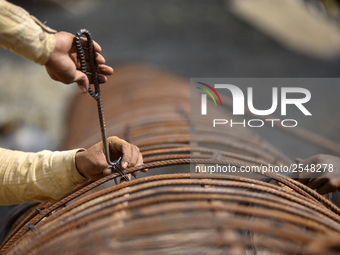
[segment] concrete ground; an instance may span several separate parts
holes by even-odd
[[[289,77],[330,78],[339,77],[340,57],[335,46],[333,53],[325,57],[321,54],[312,54],[281,42],[280,38],[263,29],[230,7],[230,1],[220,0],[123,0],[69,1],[12,1],[22,6],[32,14],[52,28],[75,33],[81,28],[87,28],[92,34],[95,40],[102,45],[104,58],[114,67],[126,63],[146,63],[161,67],[188,78],[193,77]],[[1,64],[0,69],[0,143],[2,147],[27,151],[36,151],[44,149],[58,149],[64,133],[63,122],[73,95],[78,92],[75,85],[65,86],[50,80],[43,68],[17,56],[10,52],[0,49]],[[340,85],[327,90],[320,86],[317,92],[323,99],[311,107],[319,113],[319,118],[300,123],[302,127],[322,135],[340,143],[340,117],[338,113]],[[319,153],[329,153],[323,149],[301,141],[277,130],[263,130],[262,135],[292,159],[299,157],[303,158]],[[302,19],[287,27],[289,31],[302,26],[308,27],[306,20]],[[319,37],[319,31],[315,30],[315,37]],[[324,40],[328,41],[328,36],[323,34]],[[290,17],[289,9],[285,16]],[[270,15],[271,11],[262,14]]]

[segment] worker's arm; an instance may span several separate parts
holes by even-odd
[[[4,0],[0,0],[0,46],[37,63],[45,66],[48,73],[52,79],[68,84],[75,82],[77,83],[81,92],[86,93],[89,85],[89,81],[86,75],[79,71],[80,65],[78,62],[74,40],[74,35],[64,32],[57,32],[43,24],[23,9]],[[108,79],[104,75],[113,75],[113,69],[105,64],[105,59],[98,53],[102,50],[98,43],[94,42],[94,49],[97,63],[100,82],[103,83]],[[82,38],[82,43],[86,40]]]
[[[297,164],[302,167],[299,168],[305,170],[296,176],[299,181],[313,189],[316,189],[317,192],[321,194],[325,194],[333,192],[336,192],[340,190],[340,158],[333,156],[329,155],[319,154],[304,160],[300,159],[296,159]]]
[[[0,148],[0,205],[16,204],[33,201],[50,201],[59,199],[74,190],[77,185],[88,180],[79,174],[75,166],[75,155],[78,150],[65,151],[61,152],[42,151],[37,153],[29,153],[18,151],[14,151]]]
[[[112,172],[106,162],[101,142],[87,150],[77,150],[58,152],[43,151],[38,153],[29,153],[0,149],[0,204],[13,204],[31,201],[46,201],[58,199],[70,193],[77,185],[90,179],[95,180]],[[0,0],[0,46],[12,51],[35,62],[45,66],[48,73],[55,80],[67,83],[77,82],[81,92],[86,92],[89,84],[87,76],[76,69],[80,68],[77,58],[73,35],[62,31],[58,33],[42,24],[24,10],[4,0]],[[115,137],[109,139],[111,152],[113,157],[122,156],[122,169],[142,163],[142,157],[137,147]],[[98,44],[94,43],[95,58],[98,64],[98,71],[100,75],[109,75],[113,74],[113,69],[105,65],[105,59],[98,53],[102,50]],[[106,82],[106,77],[100,76],[100,82]],[[87,41],[83,38],[81,43]]]
[[[23,9],[4,0],[0,0],[0,46],[10,50],[21,56],[43,65],[47,62],[55,47],[56,41],[54,34],[57,32],[51,29],[40,22]]]
[[[112,173],[110,167],[107,163],[104,155],[102,143],[99,143],[86,150],[80,149],[65,151],[58,151],[54,152],[48,151],[43,151],[36,153],[30,153],[18,151],[14,151],[0,148],[0,205],[4,205],[15,204],[32,201],[55,201],[71,193],[80,184],[86,183],[89,180],[96,180]],[[143,163],[142,156],[137,147],[117,137],[109,137],[109,146],[112,160],[122,157],[121,162],[122,169],[135,166]]]

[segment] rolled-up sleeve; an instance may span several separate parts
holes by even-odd
[[[86,183],[88,180],[79,174],[75,164],[75,153],[81,149],[65,151],[58,151],[52,152],[47,150],[36,153],[31,153],[9,150],[0,148],[0,204],[3,205],[15,204],[32,201],[39,201],[44,202],[57,200],[69,194],[76,189],[77,185]]]
[[[43,65],[47,62],[55,47],[56,41],[54,34],[56,31],[47,27],[23,9],[4,0],[0,0],[0,46],[37,63]]]

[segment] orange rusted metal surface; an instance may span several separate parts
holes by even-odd
[[[190,96],[188,80],[174,76],[164,71],[144,66],[130,66],[117,69],[109,83],[101,87],[108,134],[121,137],[139,146],[144,158],[144,165],[127,169],[127,173],[146,168],[150,169],[148,175],[140,174],[138,179],[116,185],[102,186],[118,176],[116,173],[80,188],[72,194],[55,203],[38,204],[37,210],[31,210],[17,222],[1,249],[1,254],[213,254],[337,254],[340,229],[340,209],[326,199],[307,187],[281,174],[259,173],[263,178],[253,179],[245,176],[190,174],[189,164],[228,164],[238,168],[245,165],[276,164],[289,164],[288,159],[260,137],[247,129],[214,130],[203,123],[199,127],[190,127]],[[64,148],[88,147],[101,140],[95,103],[88,95],[77,96],[68,120],[69,129]],[[216,158],[216,145],[221,153]],[[195,132],[189,133],[194,128]]]

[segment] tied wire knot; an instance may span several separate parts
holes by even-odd
[[[96,100],[101,131],[103,145],[104,147],[104,152],[106,159],[107,163],[112,166],[112,170],[118,172],[127,182],[129,179],[121,168],[120,165],[120,159],[112,162],[110,156],[109,146],[106,134],[105,122],[102,103],[100,91],[99,79],[97,70],[97,66],[95,58],[94,51],[93,41],[91,35],[89,31],[85,29],[82,29],[76,33],[75,39],[75,43],[78,57],[80,61],[81,71],[87,75],[88,77],[92,79],[93,83],[94,89],[89,84],[88,93]],[[86,61],[83,46],[81,45],[80,38],[84,35],[87,39],[87,46],[88,55],[91,71],[92,72],[87,71]]]

